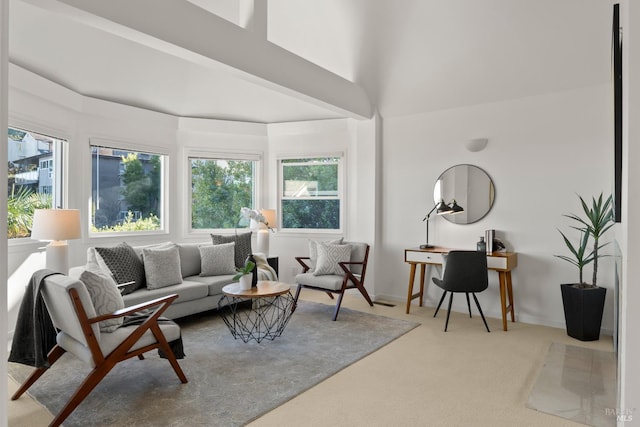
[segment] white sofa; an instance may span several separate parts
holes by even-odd
[[[173,319],[217,308],[222,294],[222,287],[233,282],[233,274],[228,274],[201,276],[201,261],[200,247],[204,245],[211,246],[211,244],[199,243],[188,243],[184,244],[177,244],[179,251],[182,283],[170,285],[154,289],[144,287],[122,296],[126,307],[174,293],[179,296],[165,312],[163,316]],[[82,272],[90,267],[93,248],[89,248],[88,253],[88,264],[84,266],[72,267],[69,273],[70,277],[79,278]],[[144,248],[160,248],[170,242],[161,244],[133,247],[140,258]]]

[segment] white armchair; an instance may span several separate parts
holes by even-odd
[[[113,313],[97,316],[88,290],[81,281],[62,275],[53,275],[46,278],[41,292],[54,326],[58,331],[55,347],[48,353],[49,367],[36,368],[33,372],[10,399],[16,400],[66,352],[70,353],[82,360],[93,368],[62,410],[57,414],[50,425],[57,426],[63,422],[117,363],[133,357],[144,359],[143,354],[154,349],[162,349],[176,374],[182,383],[188,382],[168,342],[180,338],[180,327],[172,322],[158,322],[159,317],[177,297],[175,294],[119,310]],[[105,320],[118,318],[152,308],[152,312],[141,324],[122,326],[111,332],[100,331],[98,323]]]

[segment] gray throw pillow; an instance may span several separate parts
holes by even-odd
[[[117,284],[121,284],[129,282],[133,282],[133,284],[122,288],[122,296],[131,293],[145,286],[145,278],[144,265],[131,246],[124,242],[114,247],[96,247],[95,250],[99,254],[110,271]]]
[[[317,264],[315,269],[312,275],[344,275],[344,272],[338,263],[341,262],[349,262],[351,255],[351,245],[344,245],[322,244],[323,243],[317,245],[317,251],[318,255]]]
[[[201,271],[200,276],[212,276],[234,274],[236,273],[234,259],[234,254],[235,242],[208,246],[201,246],[199,247],[201,258]]]
[[[204,244],[198,243],[187,243],[183,244],[178,244],[181,266],[181,272],[183,277],[187,277],[197,275],[201,272],[201,260],[199,248]]]
[[[146,284],[148,289],[156,289],[168,286],[182,283],[182,277],[179,250],[175,243],[173,246],[165,248],[143,248],[142,253],[146,279]]]
[[[309,251],[309,258],[310,258],[309,262],[310,268],[308,272],[314,272],[316,267],[317,261],[317,245],[322,243],[331,244],[343,244],[343,237],[333,240],[323,242],[319,242],[311,239],[308,241]]]
[[[234,258],[235,266],[239,268],[243,267],[246,259],[252,253],[251,238],[252,232],[250,232],[233,235],[219,235],[211,234],[213,245],[235,242],[235,253]]]
[[[115,282],[108,274],[95,271],[85,270],[80,275],[79,280],[84,283],[88,291],[95,309],[96,315],[102,315],[112,313],[125,307],[123,299],[117,287]],[[122,325],[124,319],[120,317],[99,322],[99,329],[103,332],[112,332]]]

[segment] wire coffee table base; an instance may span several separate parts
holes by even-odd
[[[277,337],[281,336],[292,314],[294,299],[288,290],[280,295],[270,296],[251,296],[251,308],[241,303],[247,301],[247,296],[235,296],[225,292],[218,304],[218,308],[220,315],[235,339],[240,339],[246,343],[252,339],[259,343],[264,339],[273,340]]]

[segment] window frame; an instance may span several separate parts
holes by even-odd
[[[89,137],[87,146],[88,168],[89,173],[92,177],[88,184],[87,211],[87,235],[89,239],[101,239],[117,237],[128,237],[158,235],[168,235],[170,231],[169,211],[170,201],[169,186],[168,188],[171,159],[170,151],[160,147],[143,143],[119,140],[94,137]],[[160,199],[161,215],[159,215],[160,223],[160,228],[157,230],[96,232],[92,232],[93,220],[91,213],[93,201],[92,186],[93,173],[92,160],[92,147],[98,147],[160,156],[161,171],[160,176]]]
[[[69,147],[71,139],[69,133],[63,130],[47,126],[37,122],[17,117],[10,116],[8,121],[7,132],[10,128],[25,132],[33,133],[49,137],[60,142],[54,145],[53,154],[54,180],[52,186],[56,189],[52,203],[52,207],[60,208],[64,209],[68,208],[68,175],[67,170],[63,167],[68,167],[69,161]],[[42,242],[31,239],[31,237],[9,238],[7,234],[7,243],[9,247],[13,247],[37,244],[41,246]]]
[[[253,174],[253,198],[252,206],[246,206],[252,209],[257,209],[262,192],[263,154],[259,152],[248,152],[213,150],[186,150],[184,156],[184,176],[185,182],[184,187],[186,190],[184,215],[185,235],[192,237],[213,234],[225,234],[242,227],[230,228],[220,228],[194,229],[192,226],[193,203],[191,159],[210,160],[224,160],[251,161],[255,162]],[[238,212],[238,221],[240,218],[240,212]]]
[[[346,155],[343,151],[334,152],[283,154],[277,156],[277,170],[278,178],[277,193],[276,197],[279,214],[278,215],[278,232],[288,234],[303,234],[307,235],[316,234],[326,235],[343,234],[345,229],[346,212],[346,192],[347,190],[345,172],[346,173],[345,167],[347,160]],[[319,158],[338,158],[337,171],[337,188],[340,212],[339,219],[339,229],[298,228],[283,228],[284,219],[283,214],[282,201],[290,199],[284,196],[284,160],[307,159],[315,159]]]

